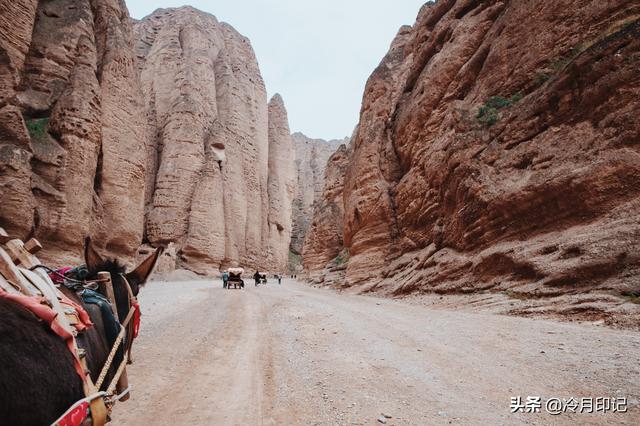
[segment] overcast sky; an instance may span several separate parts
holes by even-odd
[[[283,96],[288,112],[291,132],[300,131],[311,137],[331,139],[349,136],[358,120],[363,91],[366,80],[383,57],[401,25],[413,24],[420,8],[428,0],[181,0],[127,0],[131,16],[140,19],[160,7],[173,7],[189,4],[214,15],[221,21],[227,22],[250,39],[256,53],[269,96],[277,92]]]

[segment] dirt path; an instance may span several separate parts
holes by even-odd
[[[338,294],[286,280],[281,287],[273,284],[243,291],[223,291],[219,282],[151,283],[142,293],[142,331],[134,349],[134,364],[128,369],[133,398],[117,406],[113,416],[115,425],[325,425],[342,424],[379,425],[378,419],[397,425],[460,424],[640,424],[640,333],[613,330],[601,327],[484,314],[428,309],[390,300]],[[511,396],[560,397],[627,397],[630,406],[628,413],[550,415],[543,412],[510,414]]]

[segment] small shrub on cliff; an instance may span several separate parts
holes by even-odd
[[[574,57],[572,56],[570,57],[562,57],[556,58],[550,61],[548,65],[554,72],[554,73],[558,73],[559,72],[563,69],[572,61]]]
[[[541,86],[549,80],[551,79],[551,75],[543,71],[538,71],[535,76],[534,79],[534,87],[537,88]]]
[[[507,108],[520,101],[523,97],[523,93],[518,92],[510,98],[506,98],[499,96],[494,96],[488,99],[478,111],[477,120],[482,124],[488,127],[490,127],[497,123],[501,118],[499,110]]]
[[[633,291],[623,292],[622,295],[625,299],[632,303],[636,304],[640,304],[640,290],[636,290],[638,291]]]
[[[46,139],[47,131],[47,127],[49,122],[49,118],[42,118],[38,119],[32,119],[26,121],[26,126],[30,136],[32,140],[42,141]]]
[[[489,127],[493,126],[495,124],[499,121],[500,117],[497,109],[489,107],[483,106],[479,111],[477,118],[479,122]]]
[[[344,248],[332,262],[336,265],[341,265],[347,263],[349,259],[349,255],[348,251]]]
[[[518,102],[523,99],[524,96],[522,92],[520,91],[519,91],[511,97],[510,102],[511,100],[511,104],[514,104]]]
[[[503,292],[504,295],[512,299],[523,300],[528,300],[529,298],[526,294],[510,290],[508,290]]]

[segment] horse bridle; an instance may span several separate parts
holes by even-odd
[[[128,359],[127,363],[132,364],[131,352],[133,343],[135,336],[136,319],[136,315],[140,316],[139,307],[136,296],[133,293],[131,286],[124,273],[119,273],[124,282],[127,290],[128,296],[128,302],[127,313],[134,307],[138,312],[134,314],[134,319],[127,324],[127,339],[125,349],[128,353]]]
[[[30,269],[42,268],[58,276],[63,279],[63,285],[71,290],[76,291],[83,289],[88,289],[97,291],[99,283],[104,281],[99,279],[93,280],[80,280],[65,276],[57,271],[44,265],[38,265]],[[128,353],[128,364],[132,364],[131,351],[135,333],[136,321],[129,321],[127,325],[125,349]],[[126,312],[129,312],[134,305],[138,311],[137,315],[140,316],[139,307],[136,296],[133,293],[132,288],[125,274],[119,273],[120,276],[125,284],[128,295],[128,304]],[[117,306],[113,306],[114,312],[117,312]]]

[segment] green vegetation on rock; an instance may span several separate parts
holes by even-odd
[[[48,117],[44,118],[36,119],[31,119],[26,121],[26,126],[30,136],[32,140],[41,141],[45,140],[47,135],[47,129],[49,121]]]
[[[622,293],[623,298],[632,303],[636,304],[640,304],[640,289],[639,291],[635,291],[625,292]]]
[[[499,111],[505,108],[507,108],[520,101],[523,97],[523,93],[519,92],[509,98],[505,98],[500,96],[494,96],[488,99],[481,108],[480,108],[476,117],[479,122],[487,127],[491,127],[499,121],[501,117]]]
[[[344,249],[334,258],[333,263],[336,265],[341,265],[347,263],[349,259],[349,255],[348,250]]]

